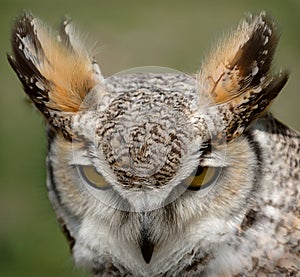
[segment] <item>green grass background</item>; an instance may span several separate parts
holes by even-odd
[[[275,60],[276,67],[288,68],[291,72],[290,80],[272,107],[275,114],[284,122],[300,130],[299,110],[300,90],[300,0],[212,1],[125,1],[77,0],[69,1],[0,0],[0,106],[0,144],[1,148],[0,161],[0,276],[86,276],[86,274],[74,268],[65,239],[59,229],[47,198],[45,183],[45,167],[46,143],[43,120],[39,113],[29,105],[16,76],[8,64],[5,54],[10,51],[10,32],[13,20],[23,9],[29,10],[53,26],[57,25],[63,15],[72,17],[83,33],[88,34],[91,42],[97,41],[97,58],[102,68],[103,73],[107,76],[129,68],[148,65],[169,67],[186,72],[194,72],[198,70],[202,59],[209,50],[212,42],[236,25],[246,12],[257,12],[265,9],[277,22],[282,34]]]

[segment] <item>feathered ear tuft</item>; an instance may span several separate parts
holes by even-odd
[[[13,30],[11,39],[12,43],[13,55],[8,57],[9,62],[17,74],[23,85],[25,91],[40,110],[48,118],[51,111],[70,112],[77,112],[86,96],[97,84],[101,83],[103,78],[97,65],[89,56],[84,46],[75,33],[74,28],[69,20],[64,20],[61,25],[59,34],[57,36],[39,20],[35,18],[29,13],[25,13],[17,20]]]
[[[203,66],[198,76],[199,85],[204,99],[204,104],[218,110],[219,115],[222,119],[223,128],[218,135],[222,141],[229,141],[241,135],[250,123],[264,112],[273,100],[279,93],[288,80],[288,73],[283,71],[276,74],[271,73],[271,66],[274,53],[278,42],[279,37],[274,24],[263,12],[257,16],[251,16],[242,22],[234,33],[222,44],[216,50],[212,52],[211,56]]]
[[[251,15],[238,26],[237,30],[230,35],[217,48],[213,50],[210,56],[203,65],[198,77],[201,88],[213,104],[218,104],[223,103],[249,92],[254,89],[264,88],[269,85],[270,79],[274,78],[270,74],[270,70],[273,57],[279,38],[279,36],[274,23],[263,12],[256,16]],[[279,75],[285,80],[286,74]]]

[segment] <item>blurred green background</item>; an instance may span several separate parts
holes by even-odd
[[[129,68],[149,65],[170,67],[185,72],[195,72],[199,67],[204,56],[209,50],[212,43],[221,35],[235,26],[246,12],[257,12],[264,9],[277,21],[282,34],[275,60],[277,67],[288,68],[291,72],[290,80],[272,107],[273,112],[283,121],[300,130],[300,113],[298,105],[300,98],[300,0],[256,1],[128,1],[99,1],[60,0],[42,1],[0,0],[0,28],[1,32],[0,47],[0,78],[1,82],[0,111],[1,136],[0,175],[0,276],[86,276],[86,274],[74,268],[72,262],[67,244],[57,225],[56,220],[47,198],[45,183],[45,167],[46,143],[43,120],[39,113],[30,106],[13,71],[9,66],[5,56],[10,50],[10,32],[13,20],[23,9],[29,10],[53,26],[57,25],[63,15],[72,17],[84,34],[88,34],[91,42],[97,41],[97,59],[102,68],[102,72],[107,76]]]

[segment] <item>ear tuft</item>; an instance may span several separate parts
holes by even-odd
[[[278,33],[273,22],[263,12],[256,16],[250,16],[239,25],[236,31],[229,36],[217,49],[212,52],[211,56],[203,66],[198,76],[199,83],[202,90],[200,93],[203,95],[204,105],[217,110],[220,117],[213,120],[222,127],[216,131],[216,142],[230,141],[240,136],[253,120],[260,116],[269,106],[279,93],[288,80],[288,73],[284,71],[277,74],[271,73],[271,69],[272,61],[279,37]],[[221,124],[217,123],[221,118]]]
[[[60,27],[60,31],[59,36],[55,34],[38,19],[34,17],[29,13],[24,13],[16,22],[13,30],[11,39],[12,43],[13,55],[8,57],[9,62],[17,74],[23,85],[25,91],[38,108],[48,117],[51,110],[65,112],[77,112],[86,96],[102,79],[99,68],[90,57],[83,44],[76,34],[74,28],[69,20],[62,23]]]
[[[251,15],[245,20],[241,22],[236,31],[231,34],[217,49],[213,50],[209,59],[204,63],[198,76],[201,87],[211,100],[212,104],[217,104],[226,102],[252,89],[264,86],[266,79],[270,78],[270,68],[279,37],[278,33],[273,22],[263,12],[256,16]]]

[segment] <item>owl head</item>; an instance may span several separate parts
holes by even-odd
[[[12,35],[13,54],[8,58],[27,94],[46,119],[49,142],[49,152],[47,158],[49,196],[60,223],[70,241],[75,260],[91,268],[100,268],[107,263],[118,264],[119,270],[135,268],[141,274],[161,268],[171,268],[174,263],[183,258],[183,249],[188,248],[190,252],[201,245],[208,253],[212,244],[222,242],[238,229],[247,209],[253,200],[252,193],[259,180],[259,160],[250,137],[247,133],[253,121],[262,115],[287,81],[287,72],[272,73],[270,68],[278,38],[274,24],[264,13],[249,17],[240,23],[236,30],[215,48],[196,74],[190,75],[175,71],[155,72],[151,67],[124,73],[105,78],[69,20],[63,20],[57,33],[53,32],[44,23],[26,12],[16,22]],[[173,264],[167,261],[172,256]]]

